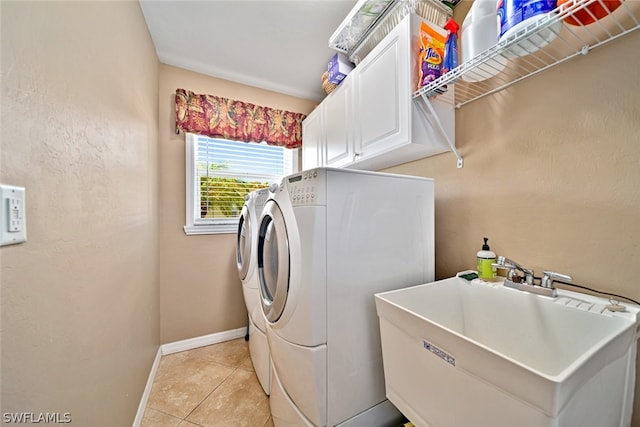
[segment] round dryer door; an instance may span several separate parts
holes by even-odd
[[[239,220],[238,226],[237,237],[236,258],[238,271],[241,281],[246,278],[249,268],[251,260],[252,238],[252,219],[250,216],[249,210],[246,204],[243,207]]]
[[[289,250],[288,239],[284,219],[280,209],[274,201],[268,201],[264,209],[258,235],[258,264],[261,300],[262,309],[267,320],[273,323],[279,319],[283,312],[287,298],[289,281]]]

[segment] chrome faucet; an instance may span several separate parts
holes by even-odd
[[[529,285],[533,285],[534,275],[533,270],[528,269],[524,267],[520,264],[503,256],[499,256],[496,263],[492,264],[492,267],[509,269],[507,276],[507,280],[517,283],[521,283],[521,277],[517,274],[516,270],[521,271],[524,275],[524,279],[525,283]]]
[[[554,280],[559,280],[572,281],[572,277],[567,275],[562,274],[549,271],[544,271],[539,285],[534,284],[535,277],[533,270],[528,269],[514,261],[502,256],[499,256],[496,263],[492,264],[493,267],[509,269],[504,285],[511,288],[521,290],[552,297],[557,297],[557,291],[554,285]],[[519,271],[524,274],[524,279],[516,272]]]

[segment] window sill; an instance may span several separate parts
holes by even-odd
[[[183,228],[186,235],[192,235],[215,234],[236,234],[238,226],[237,224],[224,224],[222,225],[185,225]]]

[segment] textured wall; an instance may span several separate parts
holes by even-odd
[[[109,427],[131,425],[159,343],[158,282],[158,154],[158,62],[138,2],[1,2],[2,96],[2,183],[26,186],[28,242],[1,248],[2,412],[69,412],[73,425]]]
[[[182,88],[199,93],[210,94],[296,112],[307,113],[314,107],[312,102],[218,79],[166,65],[161,64],[159,89],[160,97],[160,130],[159,134],[160,152],[160,228],[161,342],[165,343],[243,327],[247,325],[248,320],[236,267],[235,254],[236,234],[196,235],[186,236],[182,228],[185,223],[185,136],[175,134],[175,89]]]
[[[538,276],[545,269],[570,274],[577,283],[640,300],[637,268],[640,252],[640,83],[638,79],[640,31],[512,87],[504,91],[464,106],[456,114],[456,143],[465,160],[464,169],[456,169],[455,156],[449,153],[391,168],[392,172],[434,177],[436,192],[436,274],[438,278],[449,277],[462,270],[475,268],[475,256],[481,245],[483,236],[489,237],[492,250],[534,269]],[[640,400],[636,397],[635,426],[640,425]]]

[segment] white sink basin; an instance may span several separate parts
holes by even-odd
[[[615,313],[606,310],[609,300],[561,290],[555,299],[491,284],[471,283],[459,277],[375,295],[380,325],[387,396],[416,426],[450,427],[597,426],[630,426],[635,378],[636,344],[638,337],[639,307],[625,304],[627,312]]]

